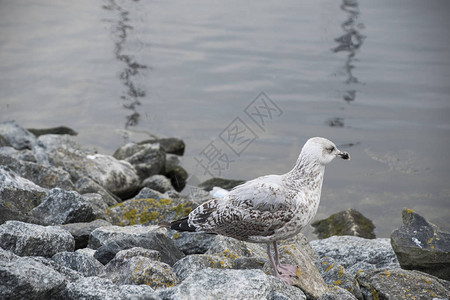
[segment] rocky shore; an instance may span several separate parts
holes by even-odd
[[[174,138],[156,139],[123,145],[112,156],[97,153],[78,144],[73,137],[74,131],[65,127],[49,130],[25,129],[13,122],[0,123],[0,299],[268,299],[272,300],[295,299],[436,299],[450,299],[450,235],[410,209],[403,210],[403,225],[393,231],[391,238],[377,238],[364,230],[373,230],[373,225],[357,212],[349,210],[317,222],[317,228],[328,228],[331,233],[318,234],[322,239],[309,242],[302,234],[280,244],[281,261],[299,265],[298,278],[291,287],[270,274],[270,265],[264,246],[242,242],[221,236],[199,234],[179,233],[157,226],[158,222],[184,217],[197,206],[212,197],[208,191],[212,187],[210,183],[203,184],[186,196],[179,193],[185,186],[188,174],[179,163],[179,156],[184,155],[184,141]]]

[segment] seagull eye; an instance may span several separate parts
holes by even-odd
[[[330,153],[332,153],[334,151],[335,147],[333,145],[332,147],[325,149]]]

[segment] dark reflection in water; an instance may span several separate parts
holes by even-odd
[[[115,0],[109,0],[107,4],[103,5],[104,9],[118,14],[119,19],[111,19],[107,21],[112,23],[111,29],[115,42],[114,53],[117,59],[125,64],[124,68],[120,73],[120,79],[125,88],[125,89],[120,97],[123,102],[122,106],[130,112],[126,117],[125,128],[139,124],[140,114],[137,109],[137,106],[141,105],[140,99],[146,96],[145,91],[137,86],[136,79],[139,74],[140,70],[148,68],[147,66],[136,61],[132,55],[125,53],[124,48],[129,32],[133,30],[133,28],[129,23],[130,20],[128,11],[118,4],[117,4]],[[134,2],[138,2],[138,0],[134,0]]]
[[[360,33],[359,30],[364,28],[364,24],[356,22],[360,13],[359,6],[357,0],[342,0],[341,9],[347,13],[347,19],[340,25],[345,33],[334,40],[339,44],[331,50],[336,53],[341,52],[347,52],[346,60],[344,65],[344,69],[347,77],[344,83],[348,85],[347,90],[343,93],[342,98],[348,103],[356,100],[356,90],[353,86],[359,82],[358,78],[353,73],[353,69],[355,68],[354,61],[356,61],[355,55],[364,43],[365,36]]]

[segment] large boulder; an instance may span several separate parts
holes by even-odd
[[[116,150],[116,151],[113,155],[116,159],[123,160],[128,162],[136,168],[137,173],[141,180],[153,175],[160,174],[164,172],[165,164],[165,152],[160,148],[159,144],[144,144],[140,145],[132,143],[129,143]]]
[[[57,298],[56,295],[65,287],[65,277],[58,272],[47,266],[31,258],[25,257],[15,257],[7,254],[0,255],[0,299],[48,299]],[[6,252],[0,248],[0,252]]]
[[[372,221],[363,216],[359,211],[352,209],[347,209],[349,210],[342,211],[332,215],[328,218],[316,221],[311,224],[315,229],[314,233],[318,235],[319,239],[327,238],[334,235],[342,236],[345,235],[358,236],[364,238],[370,239],[374,239],[375,235],[374,231],[375,227]]]
[[[132,248],[130,249],[121,251],[116,254],[115,258],[108,263],[105,268],[107,278],[111,279],[114,283],[122,285],[125,284],[145,284],[155,289],[169,287],[171,287],[178,283],[177,277],[169,265],[155,260],[159,256],[155,256],[155,251],[139,248]]]
[[[142,247],[142,248],[155,250],[161,253],[161,261],[171,265],[183,257],[184,255],[165,234],[165,229],[162,229],[156,226],[142,226],[137,225],[133,226],[129,226],[125,227],[115,226],[101,227],[96,229],[91,233],[89,241],[89,247],[95,249],[105,246],[112,242],[120,243],[121,246],[136,247]]]
[[[143,145],[141,144],[159,144],[162,149],[167,153],[173,154],[181,156],[184,154],[185,148],[185,144],[183,140],[176,138],[154,138],[156,139],[151,139],[142,141],[137,144]]]
[[[55,226],[43,226],[25,223],[18,221],[7,221],[6,223],[0,226],[0,247],[13,252],[18,255],[23,256],[39,256],[50,257],[59,252],[66,251],[74,251],[75,241],[71,234],[65,230]]]
[[[366,269],[387,268],[393,268],[400,267],[396,256],[390,244],[389,239],[378,238],[376,239],[366,239],[354,236],[332,236],[332,237],[320,240],[311,241],[310,244],[320,257],[322,258],[327,256],[333,258],[336,262],[344,267],[348,272],[354,276],[356,275],[358,271]]]
[[[49,193],[45,199],[36,207],[31,210],[30,214],[35,217],[43,220],[48,223],[53,225],[80,222],[89,222],[95,220],[94,210],[92,204],[75,191],[66,191],[58,188],[54,188]]]
[[[157,290],[156,294],[162,298],[167,300],[190,299],[202,300],[211,299],[219,300],[238,299],[254,300],[265,299],[273,300],[278,299],[301,299],[306,300],[306,296],[302,293],[300,289],[287,285],[282,281],[272,276],[267,276],[262,270],[250,270],[216,269],[208,268],[198,271],[187,278],[180,284],[171,288]]]
[[[437,226],[429,222],[423,217],[410,209],[404,209],[402,213],[403,221],[403,225],[399,228],[393,231],[391,235],[391,244],[403,269],[418,270],[437,276],[446,280],[450,280],[450,233],[439,229]]]
[[[398,268],[396,269],[388,269],[364,270],[357,275],[357,279],[361,287],[365,300],[388,299],[448,299],[450,292],[450,282],[438,279],[437,277],[418,271],[409,271]]]
[[[61,265],[76,271],[86,277],[100,275],[104,270],[104,266],[97,260],[93,257],[88,255],[76,252],[68,252],[59,252],[52,256],[52,260]]]
[[[19,212],[25,214],[41,203],[48,193],[49,191],[20,176],[9,168],[8,167],[0,166],[0,204]]]
[[[50,134],[38,137],[38,145],[44,149],[48,155],[49,161],[52,165],[61,167],[71,175],[72,182],[77,182],[80,178],[87,177],[92,179],[107,190],[122,198],[127,198],[136,193],[139,188],[140,180],[133,166],[126,161],[118,160],[111,156],[107,155],[91,153],[81,147],[71,136],[65,135],[55,135]]]
[[[173,220],[185,217],[197,206],[194,203],[177,198],[173,199],[169,198],[160,198],[158,194],[154,193],[148,196],[154,195],[158,198],[140,198],[127,200],[111,207],[107,211],[112,223],[121,226],[141,224],[153,224],[155,225],[165,220]]]

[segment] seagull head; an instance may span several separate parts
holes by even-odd
[[[312,159],[318,160],[321,165],[325,165],[331,162],[334,158],[339,157],[346,160],[350,160],[350,156],[348,152],[345,152],[338,149],[334,143],[329,140],[325,138],[319,137],[313,137],[308,140],[305,144],[302,150],[302,155],[308,155]]]

